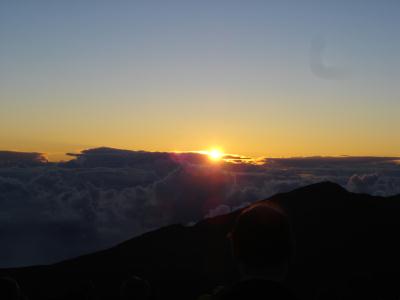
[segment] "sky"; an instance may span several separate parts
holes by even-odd
[[[398,133],[400,61],[399,17],[400,1],[260,1],[256,0],[238,1],[121,1],[75,1],[27,1],[1,0],[0,5],[0,150],[34,151],[46,153],[51,160],[64,159],[64,153],[102,146],[151,151],[192,151],[218,147],[226,152],[254,156],[284,157],[321,155],[398,156],[400,152]]]

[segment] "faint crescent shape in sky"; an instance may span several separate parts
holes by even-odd
[[[345,70],[335,67],[327,65],[324,62],[323,56],[326,49],[326,43],[325,39],[321,37],[317,37],[311,41],[310,54],[310,67],[313,74],[318,77],[329,80],[338,80],[346,78],[347,74]]]

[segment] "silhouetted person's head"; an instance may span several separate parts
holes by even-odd
[[[242,269],[243,275],[256,276],[269,276],[273,273],[280,277],[284,277],[292,251],[292,243],[291,232],[287,216],[278,208],[265,204],[259,204],[250,207],[242,212],[238,218],[229,236],[231,240],[234,258],[239,262]]]
[[[149,299],[151,295],[151,288],[149,283],[145,280],[135,276],[133,276],[122,283],[120,290],[120,296],[121,300],[140,300]]]
[[[2,277],[4,278],[0,278],[0,299],[9,300],[20,300],[22,296],[20,288],[18,284],[14,279],[7,277]]]

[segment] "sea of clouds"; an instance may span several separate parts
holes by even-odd
[[[397,158],[387,157],[317,157],[295,158],[267,158],[258,160],[256,165],[251,159],[233,156],[226,157],[230,162],[211,163],[206,155],[197,153],[169,153],[121,150],[105,148],[87,150],[73,156],[71,162],[49,163],[41,154],[33,153],[0,152],[0,245],[0,267],[18,266],[49,263],[106,248],[145,232],[173,223],[189,224],[202,219],[226,213],[277,193],[289,191],[302,186],[323,181],[333,181],[354,192],[385,196],[400,194],[400,165]]]

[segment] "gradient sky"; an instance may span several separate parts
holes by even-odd
[[[358,155],[400,155],[399,122],[400,96],[400,1],[243,1],[135,1],[109,0],[27,1],[1,0],[0,5],[0,149],[47,152],[52,159],[61,158],[61,153],[99,146],[163,151],[180,150],[199,150],[217,146],[228,152],[254,156]]]

